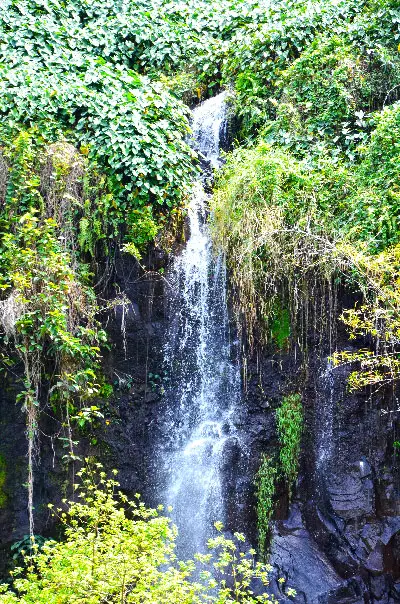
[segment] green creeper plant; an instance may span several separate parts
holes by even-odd
[[[269,532],[270,530],[269,526],[274,510],[274,505],[275,485],[278,478],[278,470],[274,459],[264,454],[261,459],[260,466],[255,478],[256,494],[256,503],[258,539],[259,552],[264,559],[267,553]]]
[[[77,399],[83,401],[92,396],[98,391],[96,372],[98,368],[100,345],[105,343],[105,334],[95,318],[97,307],[92,298],[90,290],[82,285],[71,267],[69,255],[61,247],[56,235],[56,226],[52,218],[41,222],[32,210],[20,218],[18,231],[3,234],[1,262],[4,269],[1,286],[6,296],[0,303],[0,324],[2,328],[2,343],[6,348],[12,346],[23,367],[23,388],[17,397],[26,413],[27,419],[28,454],[28,502],[30,530],[33,535],[33,465],[40,407],[41,386],[47,358],[53,358],[56,379],[53,386],[53,399],[58,392],[68,416],[71,403]]]
[[[303,427],[303,412],[300,394],[291,394],[284,397],[281,404],[276,413],[277,429],[281,447],[280,448],[279,456],[281,469],[286,480],[290,491],[297,478],[298,473],[301,438]]]
[[[301,397],[297,393],[285,397],[276,413],[277,421],[277,427],[280,444],[279,459],[263,454],[260,465],[255,477],[255,486],[258,539],[258,547],[260,555],[265,559],[268,551],[268,543],[270,532],[270,523],[274,512],[276,484],[282,474],[288,484],[289,493],[297,476],[301,437],[303,423]]]
[[[1,508],[6,504],[8,497],[5,490],[5,486],[7,477],[6,460],[4,456],[5,455],[0,454],[0,508]]]

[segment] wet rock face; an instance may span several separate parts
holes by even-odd
[[[80,442],[75,451],[82,459],[88,455],[94,455],[102,461],[106,468],[118,468],[120,485],[130,495],[140,492],[146,498],[151,485],[151,443],[157,422],[157,406],[160,399],[160,383],[148,378],[151,372],[157,375],[160,364],[160,344],[165,321],[162,277],[155,272],[166,264],[166,255],[155,249],[144,261],[149,270],[145,275],[129,255],[117,258],[113,282],[116,286],[109,292],[110,298],[123,291],[131,302],[125,309],[117,306],[105,320],[105,327],[109,335],[111,349],[104,358],[104,372],[108,381],[114,384],[114,394],[108,402],[110,413],[109,426],[100,426],[96,434],[97,444],[93,444],[83,433],[75,435]],[[25,484],[27,479],[27,449],[25,417],[16,401],[18,383],[4,379],[0,384],[0,471],[4,469],[5,483],[0,485],[0,581],[8,578],[7,570],[11,560],[10,546],[28,534],[27,491]],[[58,505],[64,497],[69,497],[74,474],[79,470],[79,464],[66,464],[64,457],[66,451],[60,438],[60,422],[51,418],[49,412],[41,416],[41,431],[34,472],[35,534],[57,537],[58,532],[47,506],[50,501]]]
[[[236,419],[237,426],[247,434],[246,451],[241,450],[233,440],[227,443],[223,461],[223,483],[227,529],[243,531],[252,543],[256,542],[254,479],[262,452],[276,452],[278,445],[275,422],[275,411],[286,392],[302,390],[305,419],[299,480],[290,505],[284,485],[278,485],[278,499],[271,546],[271,563],[275,569],[270,583],[280,601],[285,601],[285,585],[292,586],[299,592],[294,601],[309,604],[388,604],[400,601],[400,467],[394,448],[397,413],[392,393],[349,393],[346,387],[347,369],[330,367],[327,354],[320,357],[310,355],[307,380],[296,383],[300,368],[291,355],[281,356],[265,353],[264,357],[249,367],[241,410]],[[117,405],[119,420],[106,435],[110,456],[108,463],[120,469],[122,487],[129,492],[141,491],[148,503],[155,505],[160,488],[152,454],[154,444],[163,434],[163,402],[159,389],[146,384],[146,371],[158,372],[161,360],[160,347],[166,325],[161,284],[132,285],[129,294],[133,309],[126,325],[127,361],[121,343],[120,323],[116,320],[114,338],[116,344],[109,364],[112,371],[133,373],[136,381],[129,392],[120,395]],[[125,281],[121,278],[121,288],[129,289],[129,283],[136,280],[131,277]],[[285,577],[284,585],[277,580]]]
[[[24,436],[25,428],[25,423],[19,407],[15,403],[15,397],[17,393],[15,386],[5,379],[0,394],[0,420],[1,434],[0,449],[3,477],[1,488],[0,523],[0,577],[4,576],[7,564],[10,558],[10,546],[11,542],[21,537],[20,526],[27,526],[26,491],[23,485],[26,480],[24,469],[26,462],[26,445]]]
[[[278,485],[278,499],[271,546],[271,563],[275,569],[270,583],[278,597],[285,601],[285,584],[294,587],[298,593],[294,602],[313,604],[393,604],[400,601],[400,462],[393,444],[398,438],[398,414],[395,399],[391,392],[349,394],[346,388],[346,370],[329,368],[326,354],[319,358],[310,356],[307,379],[301,383],[305,416],[300,475],[291,505],[283,485]],[[111,402],[112,416],[110,424],[99,436],[100,446],[91,446],[82,439],[82,456],[88,452],[99,456],[108,468],[118,467],[122,488],[130,495],[140,491],[147,504],[158,504],[155,493],[160,492],[153,456],[154,442],[162,436],[162,378],[149,377],[150,373],[160,375],[162,356],[161,346],[167,323],[164,305],[164,279],[154,274],[143,275],[128,257],[117,261],[115,282],[131,301],[127,309],[117,308],[107,321],[112,347],[105,364],[105,373],[116,386]],[[233,439],[228,441],[223,459],[224,488],[228,528],[243,531],[254,544],[256,539],[254,480],[262,452],[275,452],[278,446],[275,423],[275,411],[285,393],[301,390],[296,378],[301,368],[292,355],[280,356],[266,352],[253,364],[249,364],[244,400],[235,422],[247,434],[246,451],[241,450]],[[11,384],[1,389],[0,418],[2,433],[0,452],[6,459],[6,501],[0,508],[0,575],[3,571],[10,544],[27,533],[26,492],[25,486],[26,451],[24,418],[16,404]],[[65,494],[65,486],[70,478],[62,460],[63,448],[53,450],[51,441],[42,438],[39,463],[36,470],[36,532],[45,535],[55,531],[45,507],[48,501],[58,502]],[[152,270],[165,266],[166,257],[155,251],[148,264]],[[48,433],[55,432],[55,426],[48,425]],[[285,579],[284,585],[277,581],[281,576]]]
[[[273,527],[270,562],[274,568],[272,583],[276,595],[286,601],[284,588],[277,578],[285,578],[285,584],[297,589],[296,602],[313,603],[399,603],[400,567],[399,462],[392,446],[396,435],[397,404],[392,392],[350,394],[346,388],[347,369],[331,369],[326,357],[320,360],[311,358],[303,398],[305,417],[300,475],[292,503],[286,508],[287,502],[279,491],[278,509]],[[258,374],[250,378],[247,397],[249,413],[259,420],[260,430],[251,427],[253,459],[262,451],[273,452],[277,444],[273,429],[275,408],[288,388],[284,375],[291,375],[292,385],[297,368],[290,358],[282,359],[280,369],[267,355]],[[255,461],[249,473],[256,470]],[[290,385],[293,392],[297,386]]]

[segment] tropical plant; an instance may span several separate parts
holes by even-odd
[[[273,515],[275,503],[274,499],[276,483],[279,475],[277,466],[274,459],[264,454],[261,459],[261,463],[255,478],[256,494],[257,508],[256,506],[257,517],[258,543],[260,555],[265,559],[268,551],[268,540],[270,533],[270,522]]]
[[[197,565],[194,561],[178,562],[174,551],[177,532],[169,518],[159,515],[158,511],[146,508],[137,494],[132,502],[118,490],[118,482],[108,478],[98,463],[80,471],[81,483],[76,489],[77,501],[64,501],[61,509],[49,506],[53,514],[58,517],[64,529],[65,536],[61,542],[47,541],[38,545],[32,537],[32,547],[26,551],[24,565],[12,571],[12,589],[5,585],[1,587],[0,603],[9,604],[14,602],[56,604],[86,603],[93,604],[104,602],[178,604],[212,603],[225,604],[239,602],[250,604],[258,602],[275,603],[275,598],[266,594],[254,595],[251,586],[255,579],[268,586],[267,572],[271,569],[255,561],[253,551],[246,553],[239,549],[245,537],[237,532],[233,539],[226,539],[222,533],[222,525],[217,523],[217,536],[209,541],[210,554],[197,554]]]
[[[301,396],[298,394],[291,394],[284,397],[281,404],[276,413],[277,428],[279,439],[281,445],[279,455],[281,470],[287,482],[289,489],[290,493],[293,485],[297,478],[299,466],[299,460],[301,440],[303,425],[303,411],[301,401]]]

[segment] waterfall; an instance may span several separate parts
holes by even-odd
[[[174,261],[167,278],[170,284],[169,314],[170,320],[164,352],[165,365],[170,381],[165,395],[168,407],[163,461],[168,478],[164,498],[165,503],[173,508],[172,517],[179,530],[178,546],[180,554],[189,556],[203,548],[215,521],[224,521],[224,505],[222,465],[227,444],[238,439],[234,424],[234,418],[240,395],[240,373],[238,361],[232,361],[226,294],[226,271],[224,257],[213,253],[207,218],[208,199],[201,182],[196,182],[188,209],[188,222],[190,233],[185,249]],[[219,166],[219,140],[225,124],[225,92],[203,103],[193,111],[192,145],[214,168]]]
[[[315,429],[316,437],[316,466],[317,472],[322,473],[326,472],[332,459],[334,443],[333,440],[333,427],[336,404],[335,391],[334,368],[332,362],[328,361],[326,366],[319,377],[316,411],[316,425]]]
[[[220,167],[220,141],[225,137],[227,121],[226,120],[226,92],[223,92],[218,95],[204,102],[194,109],[192,123],[192,133],[191,144],[199,154],[215,168]]]

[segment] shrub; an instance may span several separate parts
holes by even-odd
[[[222,534],[222,525],[217,525],[218,535],[209,541],[210,554],[197,555],[197,565],[194,561],[178,562],[173,549],[177,531],[168,518],[153,510],[147,509],[138,496],[131,502],[122,493],[117,491],[118,483],[107,478],[101,467],[87,468],[80,472],[82,483],[76,490],[77,501],[65,502],[63,507],[56,510],[49,506],[59,518],[66,536],[62,542],[46,541],[41,548],[33,544],[34,554],[27,553],[24,566],[13,571],[12,591],[6,586],[2,586],[0,600],[4,604],[19,602],[26,604],[67,604],[82,602],[86,604],[98,604],[102,602],[176,604],[247,602],[251,603],[262,602],[272,604],[277,601],[267,593],[255,597],[250,586],[251,580],[258,579],[267,586],[267,567],[254,562],[252,550],[247,556],[238,549],[245,536],[236,533],[234,539],[226,539]]]
[[[388,91],[395,87],[400,81],[400,64],[396,55],[387,56],[381,49],[370,50],[368,55],[362,56],[346,36],[320,36],[285,70],[277,84],[278,100],[273,100],[277,118],[267,124],[264,135],[269,140],[277,142],[301,155],[312,153],[326,153],[328,149],[335,155],[345,152],[349,159],[354,159],[358,145],[368,139],[369,124],[366,116],[368,112],[381,106]]]
[[[290,325],[291,338],[297,337],[302,342],[307,336],[306,320],[301,314],[303,308],[308,318],[316,295],[329,297],[333,279],[351,284],[353,288],[364,288],[365,274],[369,254],[378,252],[399,241],[399,207],[396,186],[396,147],[391,148],[391,157],[384,162],[374,179],[366,176],[371,168],[374,153],[378,164],[378,134],[372,133],[371,151],[367,146],[363,163],[352,168],[330,159],[322,159],[316,164],[298,159],[290,153],[274,146],[262,143],[250,149],[238,149],[231,154],[217,181],[217,189],[213,199],[213,232],[216,243],[225,249],[235,289],[235,303],[239,325],[252,345],[256,341],[269,343],[274,336],[276,308],[287,308],[289,315],[284,322]],[[297,329],[301,323],[305,332],[302,336]],[[360,261],[360,254],[365,256],[365,261]],[[327,323],[334,317],[327,317]]]
[[[351,20],[361,8],[358,2],[329,2],[323,1],[308,2],[288,0],[280,0],[255,13],[252,23],[241,28],[234,35],[224,63],[223,74],[226,81],[234,81],[237,93],[237,109],[243,123],[242,132],[244,136],[254,135],[263,124],[266,118],[274,118],[274,110],[268,99],[280,96],[279,83],[282,73],[300,55],[322,31],[341,32],[347,20]]]
[[[361,173],[366,181],[384,188],[387,191],[394,197],[399,194],[400,184],[400,102],[385,108],[382,112],[375,115],[376,126],[371,136],[370,143],[365,148],[363,160],[361,167]],[[397,197],[397,207],[399,207],[399,202]]]
[[[235,288],[235,301],[238,319],[251,344],[270,342],[276,330],[276,308],[285,308],[285,325],[289,324],[292,338],[298,336],[298,315],[315,295],[310,294],[317,278],[328,286],[341,260],[339,254],[334,253],[332,241],[337,236],[336,220],[342,208],[346,206],[348,193],[354,185],[354,179],[345,168],[324,162],[316,170],[284,151],[262,143],[255,148],[237,150],[229,158],[217,182],[217,188],[213,201],[213,231],[216,243],[225,249]],[[296,290],[296,297],[291,295]]]

